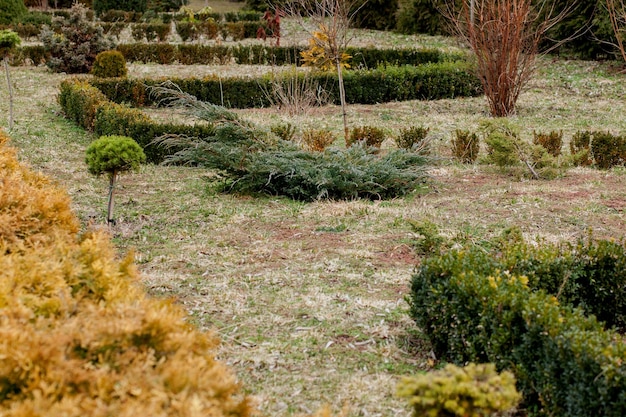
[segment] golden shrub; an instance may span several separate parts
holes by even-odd
[[[97,232],[77,238],[77,220],[71,215],[68,196],[40,175],[33,173],[16,162],[14,152],[6,146],[6,137],[0,134],[0,176],[2,180],[0,212],[1,235],[0,272],[0,413],[3,417],[64,415],[69,416],[248,416],[252,412],[247,398],[241,394],[232,372],[214,358],[213,351],[219,342],[214,335],[201,333],[186,323],[184,312],[169,301],[148,298],[137,284],[138,276],[131,257],[118,261],[108,236]]]

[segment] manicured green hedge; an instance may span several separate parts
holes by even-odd
[[[111,102],[96,88],[83,81],[76,79],[69,79],[62,82],[59,97],[59,102],[66,116],[82,127],[95,133],[97,137],[110,135],[127,136],[132,138],[140,144],[146,154],[148,162],[159,163],[170,153],[176,152],[178,149],[167,149],[153,144],[154,139],[167,134],[175,134],[199,137],[212,135],[214,130],[212,126],[202,124],[190,126],[155,122],[139,110]]]
[[[625,262],[624,247],[613,242],[600,241],[580,244],[567,250],[549,246],[512,248],[500,259],[493,253],[486,254],[480,250],[454,251],[425,260],[413,278],[410,302],[412,316],[429,337],[438,358],[460,364],[468,362],[494,362],[500,370],[508,369],[515,372],[527,409],[546,415],[576,417],[626,415],[626,346],[621,335],[605,329],[595,318],[564,303],[578,300],[583,308],[600,307],[599,316],[612,308],[623,318],[624,266]],[[560,305],[556,297],[537,287],[544,286],[556,290],[565,305]]]
[[[431,64],[417,66],[391,67],[368,70],[348,71],[344,76],[347,102],[351,104],[368,104],[409,100],[429,100],[460,97],[475,96],[481,93],[480,83],[469,64],[463,62],[447,63]],[[216,76],[202,78],[168,79],[184,91],[196,97],[200,100],[233,108],[265,107],[271,105],[271,101],[265,92],[271,91],[272,82],[280,82],[280,78],[272,80],[267,75],[256,79],[239,77],[222,79]],[[165,79],[102,79],[89,82],[100,90],[111,100],[118,103],[130,103],[135,106],[151,105],[156,104],[149,95],[147,87],[162,83]],[[313,79],[326,89],[332,102],[339,103],[337,75],[330,73],[319,73],[312,75]]]
[[[281,65],[292,64],[301,65],[300,53],[306,49],[304,46],[294,46],[236,45],[235,46],[186,44],[179,45],[140,43],[118,45],[117,49],[121,51],[127,60],[133,62],[168,64],[178,61],[183,64],[229,63],[232,59],[236,64],[266,64]],[[452,61],[466,61],[466,55],[459,53],[446,53],[434,48],[390,49],[364,48],[349,47],[345,52],[352,57],[349,62],[354,68],[374,68],[380,65],[419,65],[429,63],[438,63]]]

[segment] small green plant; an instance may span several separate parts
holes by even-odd
[[[428,153],[428,143],[426,139],[430,129],[423,126],[412,126],[407,128],[401,128],[399,134],[395,138],[395,142],[398,148],[419,151],[423,153]]]
[[[20,44],[21,40],[17,34],[11,30],[2,30],[0,33],[0,58],[2,58],[3,64],[5,70],[9,94],[9,132],[13,127],[13,92],[10,75],[8,60],[12,52]]]
[[[293,141],[296,131],[295,127],[292,124],[287,122],[288,123],[282,123],[274,125],[270,127],[271,132],[273,133],[282,140],[287,141]]]
[[[478,157],[480,144],[479,138],[477,134],[466,130],[456,130],[452,140],[452,151],[455,158],[460,162],[470,164],[474,163]]]
[[[385,132],[381,129],[377,127],[373,126],[364,126],[360,127],[357,127],[352,130],[346,141],[346,146],[349,147],[355,144],[360,143],[364,144],[369,147],[379,148],[385,139]]]
[[[590,149],[596,166],[601,169],[608,169],[612,167],[623,163],[626,156],[626,137],[618,135],[615,135],[609,132],[594,132],[591,141]]]
[[[322,152],[336,140],[336,136],[329,130],[323,129],[308,129],[303,132],[302,136],[302,140],[304,144],[306,149],[316,152]]]
[[[94,76],[102,78],[119,77],[125,77],[127,73],[126,61],[122,53],[116,50],[110,50],[108,51],[103,51],[97,55],[91,70],[91,72]]]
[[[533,131],[533,144],[541,146],[546,149],[549,154],[557,158],[561,153],[563,142],[563,131],[552,131],[547,134]]]
[[[593,163],[591,155],[591,140],[593,133],[589,131],[577,131],[573,136],[570,142],[570,150],[573,163],[578,166],[588,166]]]
[[[142,148],[132,138],[123,136],[103,136],[91,143],[86,150],[86,162],[90,173],[97,176],[105,174],[109,177],[109,194],[107,216],[107,223],[110,225],[116,223],[112,217],[115,182],[120,173],[138,169],[141,163],[145,162],[146,158]]]
[[[440,235],[437,225],[429,221],[414,221],[410,220],[409,223],[413,232],[417,235],[412,244],[414,248],[419,255],[430,255],[439,254],[445,248],[447,243],[445,238]]]
[[[516,389],[514,375],[506,370],[500,374],[497,372],[494,364],[475,364],[471,363],[463,368],[449,363],[443,369],[417,376],[405,377],[398,386],[398,396],[408,398],[415,417],[427,416],[468,417],[485,417],[513,410],[521,400],[521,395]]]

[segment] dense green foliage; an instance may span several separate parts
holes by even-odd
[[[626,136],[619,135],[615,135],[609,132],[598,132],[593,132],[590,147],[591,152],[596,166],[601,169],[608,169],[614,166],[624,164],[626,161]]]
[[[79,5],[73,5],[69,19],[54,19],[52,27],[44,27],[41,33],[41,40],[47,53],[51,56],[45,64],[55,72],[78,73],[89,73],[98,53],[107,50],[114,49],[115,45],[109,37],[105,36],[102,27],[97,26],[87,19],[85,8]]]
[[[186,108],[189,114],[216,125],[214,135],[199,138],[181,137],[170,137],[162,141],[163,146],[173,146],[181,149],[169,158],[168,162],[198,165],[221,172],[228,184],[227,190],[245,193],[261,193],[286,196],[293,199],[307,201],[325,198],[334,199],[350,199],[358,197],[376,199],[392,198],[412,192],[426,179],[425,167],[427,160],[417,153],[396,150],[381,154],[365,146],[354,146],[347,149],[329,148],[322,152],[312,152],[302,149],[292,142],[285,142],[255,127],[222,107],[199,101],[191,96],[170,89],[160,90],[165,97],[172,97],[172,104]]]
[[[412,34],[423,33],[433,35],[439,35],[447,32],[446,22],[438,8],[443,5],[443,0],[400,0],[397,15],[397,19],[396,30],[401,33]]]
[[[423,126],[410,126],[401,128],[398,134],[394,139],[397,147],[400,148],[409,150],[413,149],[420,150],[427,152],[428,143],[426,140],[430,129]]]
[[[146,161],[146,156],[139,144],[130,137],[122,136],[102,136],[93,142],[86,148],[86,157],[85,161],[91,174],[96,175],[108,174],[112,176],[125,171],[134,171],[138,170],[140,165]]]
[[[608,241],[582,242],[574,246],[541,245],[537,247],[516,241],[504,245],[502,254],[497,250],[486,252],[482,249],[455,250],[425,260],[413,278],[410,304],[412,316],[428,336],[438,358],[456,363],[475,362],[494,362],[499,369],[509,369],[515,373],[524,398],[526,408],[549,415],[575,417],[598,415],[618,417],[626,412],[626,364],[622,362],[626,354],[626,346],[619,335],[607,330],[593,317],[585,317],[582,309],[571,309],[570,303],[584,308],[587,313],[594,313],[608,325],[624,326],[624,289],[626,254],[623,245]]]
[[[396,12],[398,8],[398,0],[360,0],[355,2],[354,7],[352,23],[353,27],[379,30],[393,30],[396,26]]]
[[[3,0],[0,4],[0,25],[7,25],[15,23],[28,13],[28,10],[25,5],[23,0]]]
[[[9,54],[22,42],[18,34],[11,30],[0,30],[0,59],[3,59],[9,56]]]
[[[123,55],[117,50],[105,51],[98,54],[93,64],[91,72],[94,76],[103,78],[118,77],[125,77],[127,74],[126,62]]]
[[[375,126],[358,126],[351,129],[349,136],[346,139],[346,146],[363,145],[368,146],[366,147],[380,148],[386,137],[384,130]]]
[[[479,81],[475,76],[470,65],[464,62],[454,63],[428,64],[415,67],[410,66],[381,68],[372,70],[347,71],[344,75],[347,103],[369,104],[419,99],[427,100],[479,95],[481,91]],[[228,107],[235,108],[268,107],[272,104],[271,98],[265,93],[272,90],[272,83],[281,81],[277,77],[264,76],[256,79],[240,77],[226,78],[213,76],[203,78],[169,79],[185,92],[207,102],[223,104]],[[146,87],[160,84],[162,80],[139,79],[125,80],[115,80],[97,79],[90,82],[104,93],[110,100],[120,103],[131,103],[136,106],[155,104],[155,100],[151,98]],[[312,80],[326,89],[332,102],[339,103],[337,75],[332,73],[317,73],[311,76]],[[289,83],[291,78],[287,78],[282,82]],[[294,76],[289,72],[286,77]]]
[[[234,62],[241,65],[268,64],[279,65],[301,65],[301,52],[305,50],[306,46],[283,46],[253,45],[218,45],[186,44],[174,45],[170,44],[136,43],[119,45],[118,49],[123,53],[127,61],[134,62],[168,64],[178,61],[182,64],[209,64]],[[457,53],[447,53],[437,49],[427,48],[385,49],[352,47],[348,47],[345,52],[352,57],[348,62],[352,67],[374,68],[380,65],[419,65],[429,63],[440,63],[466,60],[467,56]]]
[[[119,10],[139,12],[144,13],[147,9],[147,0],[93,0],[93,9],[97,15],[110,10]]]
[[[479,137],[475,132],[471,132],[467,130],[456,130],[452,139],[452,152],[454,157],[460,162],[468,164],[474,163],[478,158],[480,147],[480,141]]]
[[[156,163],[162,162],[167,154],[176,150],[156,146],[152,143],[157,138],[167,134],[177,134],[197,137],[210,135],[214,132],[212,126],[204,124],[198,124],[194,126],[158,123],[153,121],[139,110],[109,102],[101,92],[84,81],[73,79],[62,81],[58,99],[65,116],[82,127],[93,132],[99,136],[113,135],[128,136],[133,138],[142,146],[149,162]]]
[[[470,364],[462,368],[448,363],[443,369],[412,377],[405,377],[400,383],[398,389],[399,396],[408,398],[409,403],[412,407],[414,417],[432,416],[465,417],[485,417],[509,411],[515,408],[521,399],[521,395],[516,391],[514,375],[507,371],[498,374],[493,364]]]

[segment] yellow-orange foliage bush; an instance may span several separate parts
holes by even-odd
[[[168,302],[147,297],[137,284],[137,273],[131,259],[117,260],[108,237],[100,232],[77,238],[77,221],[71,214],[67,195],[44,178],[19,164],[12,149],[6,146],[7,138],[0,132],[0,291],[0,414],[4,417],[31,416],[215,416],[249,416],[252,410],[228,368],[215,360],[212,352],[218,342],[214,335],[201,333],[185,323],[184,311]]]

